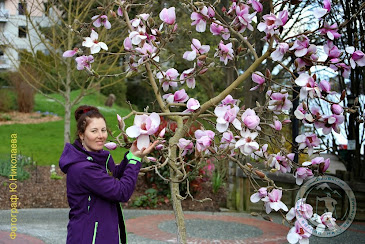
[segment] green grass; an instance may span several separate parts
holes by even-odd
[[[37,124],[24,124],[2,125],[0,127],[0,155],[10,155],[10,136],[13,132],[17,134],[17,146],[22,155],[31,156],[38,165],[49,165],[54,164],[58,165],[58,161],[64,146],[64,120]],[[79,106],[85,104],[98,107],[106,119],[109,128],[113,131],[118,131],[116,113],[124,117],[131,110],[114,105],[110,108],[104,106],[105,96],[95,93],[95,94],[84,97],[80,102],[72,108],[71,121],[71,139],[72,143],[75,138],[76,123],[73,114],[74,110]],[[51,112],[63,117],[65,113],[63,107],[59,104],[41,95],[37,94],[35,98],[35,104],[34,111]],[[115,162],[119,162],[127,150],[119,148],[111,152]],[[72,98],[76,97],[79,91],[74,91],[71,95]],[[127,126],[132,125],[132,118],[126,121]],[[51,96],[61,99],[60,95],[56,94]]]

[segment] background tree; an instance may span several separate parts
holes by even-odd
[[[108,51],[111,53],[121,53],[122,51],[120,35],[126,32],[125,26],[117,17],[116,12],[100,11],[96,7],[107,6],[114,1],[99,1],[93,0],[89,1],[73,0],[47,1],[47,3],[37,0],[30,3],[22,2],[27,8],[25,12],[26,20],[26,29],[28,30],[27,41],[30,47],[30,52],[25,52],[19,47],[14,45],[10,40],[6,43],[7,47],[12,49],[21,54],[19,62],[17,57],[12,56],[11,61],[17,66],[25,72],[18,73],[25,78],[33,75],[20,67],[24,66],[31,67],[33,71],[43,75],[29,83],[36,91],[62,105],[65,109],[64,138],[65,143],[70,141],[71,134],[70,131],[71,109],[73,105],[77,104],[86,95],[114,85],[123,81],[125,76],[125,67],[120,65],[121,61],[120,55],[99,55],[93,64],[96,67],[102,68],[102,76],[100,79],[95,76],[90,76],[85,73],[80,73],[75,65],[71,64],[71,60],[62,57],[62,50],[66,50],[74,48],[77,53],[86,33],[91,27],[96,28],[89,20],[96,15],[107,15],[112,25],[114,25],[115,32],[111,33],[104,31],[99,32],[99,39],[105,39],[109,40]],[[80,92],[76,98],[72,99],[70,95],[73,90],[79,90]],[[57,99],[47,95],[51,93],[61,94],[62,99]],[[43,13],[42,17],[34,18],[32,14],[36,12]],[[37,50],[40,45],[44,46],[43,51]],[[123,100],[124,97],[117,96]],[[126,86],[121,83],[121,87]]]

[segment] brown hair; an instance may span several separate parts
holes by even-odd
[[[102,118],[106,122],[105,118],[104,117],[96,107],[85,105],[81,105],[83,106],[79,106],[75,111],[75,117],[77,124],[76,137],[79,141],[80,140],[79,135],[84,133],[86,128],[90,122],[90,118]]]

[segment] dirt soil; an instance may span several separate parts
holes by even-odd
[[[17,191],[16,195],[19,197],[18,204],[18,208],[65,208],[69,207],[67,202],[66,187],[66,175],[62,173],[58,167],[56,167],[57,174],[64,177],[60,180],[55,180],[50,178],[50,166],[30,166],[27,170],[31,176],[28,180],[17,182]],[[215,194],[213,194],[210,182],[203,182],[201,190],[193,197],[198,200],[208,198],[214,199],[211,201],[206,201],[202,203],[188,198],[182,202],[183,210],[196,211],[220,211],[221,208],[226,206],[226,191],[222,188]],[[13,193],[9,193],[9,185],[11,182],[5,177],[0,176],[0,209],[10,209],[10,197]],[[144,177],[139,177],[135,192],[133,194],[129,202],[124,203],[124,208],[130,209],[137,208],[132,206],[132,202],[139,196],[144,195],[145,190],[149,188],[145,182]],[[155,209],[162,210],[172,210],[172,206],[170,201],[166,200],[159,203]],[[152,209],[147,207],[144,209]]]
[[[31,124],[47,122],[53,121],[57,121],[62,119],[63,118],[58,116],[52,115],[46,115],[39,113],[35,112],[29,113],[23,113],[15,111],[11,111],[13,112],[5,113],[0,113],[0,127],[1,125],[10,124]]]

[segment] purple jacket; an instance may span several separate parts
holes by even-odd
[[[127,160],[127,153],[119,166],[115,164],[109,152],[104,150],[97,152],[86,152],[78,140],[74,143],[78,148],[71,144],[67,143],[60,158],[59,165],[62,171],[67,174],[67,195],[70,208],[68,229],[67,244],[119,244],[119,238],[122,243],[126,243],[126,232],[120,202],[127,202],[131,196],[134,190],[141,165],[139,161],[133,159]]]

